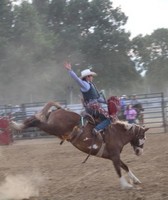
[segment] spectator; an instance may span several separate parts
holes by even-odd
[[[118,115],[118,118],[121,120],[126,120],[125,117],[124,112],[126,108],[127,104],[126,102],[127,96],[126,95],[122,95],[120,98],[120,111]]]
[[[130,123],[131,124],[136,123],[136,119],[137,113],[135,109],[131,107],[133,106],[130,104],[128,106],[127,104],[126,110],[124,112],[125,117],[129,124]]]
[[[126,105],[126,101],[127,97],[126,95],[122,95],[120,99],[120,103],[121,109],[123,112],[125,111],[127,103]]]
[[[133,106],[137,105],[138,103],[139,105],[139,102],[137,98],[137,95],[135,94],[133,94],[131,100],[130,104]]]

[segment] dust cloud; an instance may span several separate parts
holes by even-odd
[[[27,67],[22,74],[19,74],[15,73],[10,80],[11,81],[6,82],[2,80],[1,79],[0,92],[1,93],[0,100],[0,105],[6,105],[10,104],[12,105],[16,105],[24,103],[41,102],[45,102],[49,100],[53,99],[56,97],[59,99],[65,99],[65,92],[61,92],[65,90],[66,90],[66,84],[65,86],[64,81],[68,76],[68,75],[64,78],[63,73],[65,74],[66,72],[62,65],[55,64],[54,66],[53,62],[51,65],[47,66],[41,66],[40,70],[38,67],[34,69],[31,67]]]
[[[44,182],[44,178],[40,175],[38,173],[34,174],[32,173],[31,175],[29,174],[8,175],[7,175],[4,181],[0,186],[0,200],[17,200],[26,199],[31,197],[35,197],[39,196],[39,189],[42,185]]]

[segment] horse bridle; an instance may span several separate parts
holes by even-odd
[[[138,140],[138,144],[132,144],[132,143],[131,141],[131,145],[134,146],[138,147],[143,148],[144,142],[145,144],[145,138],[146,140],[145,136],[142,138],[138,137],[141,136],[140,131],[141,131],[141,127],[136,125],[135,123],[131,128],[134,134],[135,134],[136,126],[138,128],[138,132],[136,133],[136,137]]]

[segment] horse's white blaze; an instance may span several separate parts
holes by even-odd
[[[133,188],[133,186],[127,182],[127,181],[123,175],[120,179],[120,184],[122,189],[129,189]]]
[[[24,125],[22,123],[18,123],[13,121],[10,122],[10,127],[15,130],[20,131],[24,128]]]
[[[128,174],[129,178],[133,181],[134,184],[138,184],[142,182],[129,170]]]
[[[143,145],[145,143],[145,139],[139,139],[139,145]]]

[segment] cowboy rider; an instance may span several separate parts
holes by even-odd
[[[101,131],[103,131],[111,122],[111,120],[108,114],[108,111],[106,110],[102,107],[102,103],[105,104],[107,104],[106,100],[103,98],[102,98],[93,82],[93,77],[97,75],[97,74],[89,69],[84,69],[86,70],[81,71],[81,75],[79,78],[76,74],[72,69],[72,67],[70,63],[65,61],[64,66],[68,71],[69,75],[75,80],[80,87],[80,90],[83,96],[85,107],[86,105],[86,111],[89,109],[94,109],[94,107],[96,104],[101,117],[101,121],[93,130],[93,134],[99,136]]]

